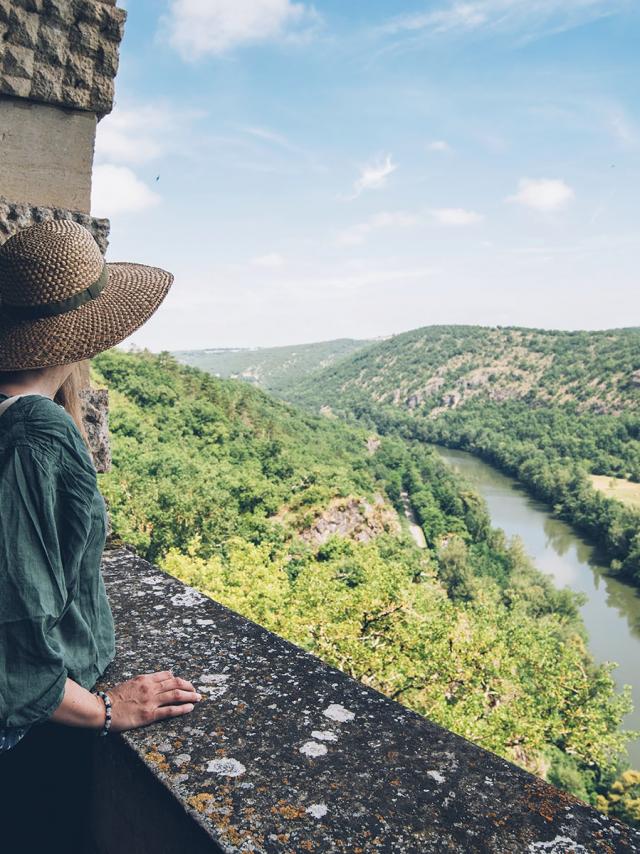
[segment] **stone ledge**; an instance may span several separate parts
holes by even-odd
[[[72,220],[79,223],[88,229],[93,235],[104,255],[107,249],[110,224],[108,219],[94,218],[81,212],[68,210],[60,208],[45,207],[21,203],[11,202],[0,195],[0,245],[15,233],[29,226],[51,220]]]
[[[446,851],[483,854],[611,854],[615,852],[640,852],[640,833],[612,820],[500,758],[439,727],[213,601],[125,550],[106,554],[102,568],[115,619],[118,641],[117,656],[99,683],[105,687],[138,674],[169,668],[193,682],[206,697],[190,715],[104,740],[103,754],[122,777],[124,767],[131,766],[130,795],[113,802],[114,815],[100,818],[137,835],[136,852],[186,850],[158,843],[157,820],[169,836],[191,833],[190,852],[386,852],[420,854]],[[143,790],[161,803],[152,822]],[[112,800],[120,790],[120,783],[109,788]],[[147,846],[142,825],[149,822]]]

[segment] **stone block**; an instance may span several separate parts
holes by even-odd
[[[0,161],[0,194],[6,198],[37,205],[65,208],[89,213],[90,209],[92,162],[95,138],[96,116],[88,112],[64,110],[50,105],[32,103],[0,97],[0,137],[2,141],[2,157]],[[51,85],[62,85],[55,79]]]
[[[11,76],[20,77],[29,79],[33,76],[34,56],[33,51],[17,45],[12,45],[7,47],[4,53],[3,69],[5,73]]]
[[[22,98],[28,97],[31,89],[31,80],[23,77],[15,77],[11,75],[6,75],[3,77],[4,91],[7,95]]]

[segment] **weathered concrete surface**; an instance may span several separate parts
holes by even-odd
[[[0,93],[29,100],[61,105],[94,112],[100,116],[110,112],[113,103],[114,81],[118,66],[120,45],[126,13],[108,0],[0,0]]]
[[[168,668],[192,681],[206,697],[190,715],[110,738],[121,739],[135,765],[141,759],[172,804],[179,804],[208,835],[212,852],[412,852],[450,852],[508,854],[600,854],[640,851],[640,834],[608,818],[501,759],[440,728],[196,592],[124,550],[104,557],[104,575],[117,626],[118,654],[100,684],[105,687],[138,674]],[[145,810],[132,798],[113,819],[125,823]]]
[[[108,240],[110,224],[108,219],[93,218],[84,213],[58,208],[45,207],[13,202],[0,195],[0,245],[18,231],[29,226],[51,220],[63,220],[70,219],[81,224],[91,231],[104,254],[108,246]]]
[[[16,199],[36,205],[65,208],[89,214],[91,201],[91,178],[96,126],[95,114],[28,102],[0,96],[0,194],[7,198]]]

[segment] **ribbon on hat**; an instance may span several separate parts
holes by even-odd
[[[7,315],[17,320],[33,320],[60,315],[76,309],[99,296],[104,289],[108,281],[108,268],[105,262],[99,278],[86,289],[62,301],[36,305],[22,305],[18,306],[5,303],[1,303],[0,310]]]

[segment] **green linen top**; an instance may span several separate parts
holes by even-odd
[[[75,423],[62,406],[43,396],[29,395],[16,400],[0,417],[0,727],[21,727],[45,721],[63,700],[67,676],[90,690],[115,655],[114,624],[103,581],[100,565],[106,534],[106,513],[104,501],[98,490],[94,465]],[[8,396],[0,394],[0,403]]]

